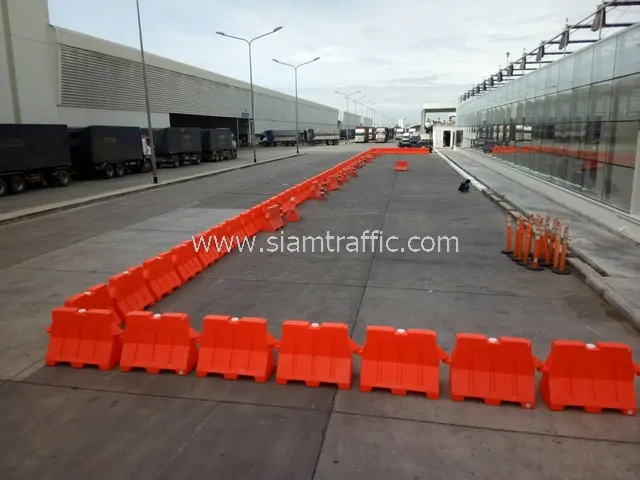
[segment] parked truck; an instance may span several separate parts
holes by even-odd
[[[201,131],[202,147],[202,157],[204,161],[217,161],[233,159],[237,158],[237,147],[233,138],[233,134],[229,128],[217,128],[215,129],[204,129]]]
[[[201,129],[190,127],[169,127],[161,129],[154,130],[154,138],[156,158],[156,162],[158,166],[168,165],[176,168],[186,163],[195,164],[200,164],[202,160],[202,150]]]
[[[69,183],[72,166],[67,125],[9,124],[0,124],[0,197],[12,193],[23,193],[29,185],[44,185],[53,184],[61,186],[65,186]]]
[[[340,138],[340,131],[337,129],[320,129],[316,130],[312,129],[308,129],[306,133],[306,138],[307,143],[311,146],[318,144],[334,145],[338,145]]]
[[[108,179],[122,176],[127,172],[146,172],[151,170],[151,150],[142,134],[141,129],[137,127],[115,126],[90,126],[83,129],[69,129],[70,151],[74,172],[86,177],[99,174]]]
[[[355,130],[355,143],[368,143],[370,139],[370,127],[362,126],[358,126]]]
[[[380,127],[376,129],[375,134],[375,142],[378,143],[386,143],[388,140],[388,129],[383,127]]]
[[[298,140],[299,131],[294,130],[268,130],[263,133],[260,141],[260,145],[265,146],[295,146]]]

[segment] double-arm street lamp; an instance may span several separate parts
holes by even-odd
[[[297,71],[299,67],[312,63],[320,59],[320,57],[317,57],[312,60],[296,65],[286,63],[280,61],[276,59],[271,59],[275,62],[279,64],[291,67],[294,69],[295,85],[295,111],[296,133],[297,131],[296,140],[296,150],[299,155],[299,138],[300,132],[299,128],[298,107],[298,80]]]
[[[235,36],[229,35],[221,31],[217,31],[216,34],[226,37],[242,41],[248,44],[249,50],[250,87],[251,95],[251,107],[250,130],[250,138],[253,148],[253,159],[254,163],[257,163],[257,158],[255,142],[255,115],[254,92],[252,74],[252,56],[251,49],[252,43],[256,40],[267,36],[277,32],[283,28],[282,26],[278,26],[270,32],[260,35],[250,40]]]
[[[335,93],[336,93],[345,97],[346,101],[346,109],[345,114],[343,118],[345,129],[346,134],[345,135],[345,143],[349,143],[349,126],[346,121],[346,117],[349,111],[349,100],[352,96],[357,94],[361,92],[360,90],[347,94],[344,93],[336,90]]]
[[[152,122],[150,108],[150,104],[146,68],[142,30],[139,0],[136,0],[137,15],[141,56],[141,60],[143,79],[143,84],[145,96],[146,111],[148,124],[149,145],[151,152],[151,162],[153,182],[155,184],[159,183],[158,182],[154,138],[152,127]]]

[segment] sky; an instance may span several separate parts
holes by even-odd
[[[219,0],[140,0],[145,51],[245,81],[249,80],[248,48],[245,43],[216,35],[216,31],[250,39],[282,26],[279,32],[255,41],[252,48],[254,84],[293,95],[295,86],[292,69],[273,62],[273,58],[293,65],[321,57],[318,61],[298,69],[298,91],[299,97],[344,110],[347,102],[336,90],[346,93],[361,91],[364,103],[373,103],[389,124],[395,124],[400,117],[410,123],[418,122],[422,105],[431,102],[457,102],[458,97],[506,64],[506,52],[511,52],[511,60],[562,32],[567,16],[570,22],[578,22],[594,12],[598,0],[452,0],[405,0],[398,2],[375,0],[325,0],[321,2],[286,0],[228,2]],[[135,0],[48,0],[51,24],[136,48],[139,44]],[[638,7],[626,7],[613,14],[607,21],[640,21]],[[362,107],[350,101],[349,110],[361,113]]]

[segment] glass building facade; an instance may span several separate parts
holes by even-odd
[[[457,128],[464,128],[463,147],[473,147],[494,142],[505,147],[496,149],[494,156],[543,179],[572,190],[625,212],[630,213],[635,168],[639,168],[636,157],[640,136],[640,23],[599,41],[497,88],[472,97],[457,106]]]

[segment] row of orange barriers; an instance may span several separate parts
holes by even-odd
[[[512,401],[527,409],[534,408],[536,400],[536,371],[543,372],[538,390],[550,410],[562,410],[566,407],[579,407],[590,413],[599,413],[604,409],[616,409],[629,416],[637,413],[634,377],[640,374],[640,365],[634,364],[631,348],[625,344],[602,342],[593,345],[575,341],[557,340],[552,342],[550,353],[544,364],[533,355],[531,342],[523,338],[488,338],[484,335],[460,333],[450,356],[438,345],[436,333],[430,330],[412,329],[406,330],[383,326],[367,326],[364,346],[360,346],[351,339],[346,323],[313,323],[290,319],[282,324],[281,341],[268,332],[266,319],[210,315],[203,318],[201,335],[191,327],[188,315],[180,313],[131,312],[127,314],[125,331],[121,329],[111,311],[61,307],[53,311],[52,338],[46,363],[53,366],[62,358],[76,368],[92,365],[109,371],[119,364],[120,370],[143,369],[153,374],[168,370],[185,376],[195,369],[198,378],[213,374],[234,380],[244,375],[264,384],[276,370],[276,383],[303,382],[311,388],[330,383],[343,390],[351,389],[353,373],[353,354],[361,355],[360,390],[386,389],[399,396],[416,391],[432,399],[440,398],[440,363],[449,364],[449,393],[451,400],[480,399],[490,406]]]
[[[144,311],[183,285],[236,248],[236,244],[261,232],[273,232],[285,226],[285,222],[299,221],[297,206],[310,199],[324,199],[329,192],[336,190],[351,177],[357,177],[357,171],[380,154],[374,149],[357,155],[257,205],[233,218],[193,237],[196,241],[214,239],[213,245],[226,245],[226,248],[195,248],[193,239],[184,242],[112,277],[105,283],[93,286],[67,299],[63,306],[73,308],[112,310],[120,323],[124,323],[129,312]]]

